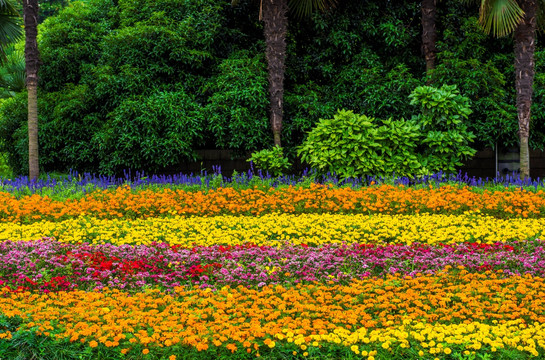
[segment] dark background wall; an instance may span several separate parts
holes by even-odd
[[[489,177],[494,177],[496,169],[495,163],[496,159],[496,152],[492,149],[488,148],[479,152],[461,168],[462,172],[465,172],[472,176],[480,177],[484,178]],[[518,149],[503,149],[498,152],[498,172],[501,174],[505,174],[514,170],[518,170]],[[539,177],[541,178],[545,177],[545,152],[540,150],[530,150],[530,177],[535,178]]]
[[[239,173],[250,169],[250,163],[245,160],[249,157],[235,156],[233,152],[229,150],[220,150],[210,149],[208,150],[199,150],[198,154],[200,158],[198,161],[184,163],[180,171],[184,173],[199,173],[202,171],[212,172],[214,167],[220,165],[222,174],[230,176],[235,169]],[[495,163],[496,159],[496,153],[491,147],[478,152],[472,159],[466,162],[460,170],[470,176],[486,178],[491,178],[495,177],[496,167]],[[514,170],[518,170],[518,148],[512,148],[510,149],[503,149],[498,152],[499,163],[498,166],[498,172],[503,175]],[[531,169],[530,173],[532,178],[545,177],[545,152],[540,150],[531,150],[530,157],[530,165]],[[299,171],[303,170],[303,166],[299,162],[293,165],[294,170]]]

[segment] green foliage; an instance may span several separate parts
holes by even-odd
[[[8,164],[7,154],[5,153],[0,153],[0,178],[10,178],[13,176],[13,172],[11,168]]]
[[[211,94],[203,111],[203,123],[207,123],[207,128],[213,136],[216,146],[220,148],[229,148],[243,153],[267,146],[270,142],[271,136],[267,112],[268,103],[268,86],[266,66],[263,51],[253,55],[250,51],[243,50],[233,53],[229,58],[222,61],[218,66],[218,74],[209,80],[206,91]]]
[[[71,3],[76,2],[82,0],[38,0],[39,14],[38,19],[39,23],[43,22],[43,21],[52,16],[57,15],[60,11],[66,7]],[[21,14],[23,13],[23,6],[22,1],[14,1],[13,4],[18,13]]]
[[[40,27],[39,44],[43,63],[40,73],[39,117],[40,165],[44,171],[67,171],[71,169],[94,172],[117,173],[129,168],[157,172],[175,171],[186,161],[195,159],[194,149],[200,146],[206,126],[201,104],[206,102],[202,95],[202,88],[212,74],[209,70],[215,61],[216,41],[224,19],[220,15],[228,5],[206,0],[115,1],[111,0],[91,0],[72,3],[56,16],[48,18]],[[10,164],[16,174],[26,173],[27,164],[26,115],[23,111],[27,100],[22,96],[17,96],[12,100],[0,104],[0,138],[4,143],[1,150],[9,152]]]
[[[119,173],[128,168],[147,171],[154,174],[165,168],[179,164],[187,159],[195,158],[193,150],[200,139],[201,134],[198,129],[202,126],[198,120],[199,106],[195,101],[193,97],[180,90],[176,92],[159,92],[145,96],[138,96],[124,100],[113,112],[108,115],[109,119],[101,130],[94,134],[92,143],[97,150],[100,159],[101,173]],[[113,154],[110,149],[117,149]]]
[[[41,55],[39,107],[40,125],[40,167],[46,171],[64,171],[117,172],[129,167],[164,172],[177,172],[194,157],[189,148],[229,148],[241,155],[271,146],[271,134],[267,111],[269,104],[262,26],[255,3],[246,0],[234,8],[227,2],[207,0],[88,0],[83,2],[64,0],[40,0],[54,11],[68,4],[58,15],[48,17],[39,27],[39,44]],[[420,2],[404,0],[391,0],[386,7],[374,2],[338,2],[334,12],[316,13],[312,17],[290,22],[288,31],[284,104],[283,145],[285,154],[293,155],[295,149],[320,119],[332,119],[337,109],[351,109],[356,113],[379,119],[410,119],[415,110],[406,99],[412,90],[426,82],[420,42]],[[512,39],[494,39],[483,34],[478,26],[475,11],[455,2],[442,2],[438,8],[438,61],[431,77],[432,85],[453,84],[470,99],[473,112],[462,119],[468,130],[476,134],[476,147],[517,145]],[[8,154],[9,164],[16,174],[25,173],[27,167],[25,94],[0,104],[0,148]],[[530,143],[533,148],[545,148],[545,79],[539,70],[545,63],[540,37],[536,44],[536,69]],[[166,125],[159,119],[175,119],[179,113],[196,117],[189,122],[190,135],[173,136],[174,129],[186,120]],[[136,102],[158,106],[158,102],[184,105],[179,109],[161,109],[156,118]],[[129,119],[157,125],[157,131],[144,132],[130,127]],[[429,144],[442,141],[459,143],[460,138],[451,132],[451,138],[430,134]],[[127,135],[115,133],[115,126],[128,129]],[[160,144],[164,135],[170,144]],[[439,166],[424,164],[420,169]]]
[[[399,117],[409,117],[413,110],[406,101],[407,97],[416,86],[420,85],[420,81],[413,77],[406,65],[400,64],[389,70],[381,64],[375,54],[365,51],[357,56],[354,62],[342,68],[333,88],[337,95],[331,100],[340,108],[351,108],[374,117],[386,118],[394,114]]]
[[[475,155],[476,151],[468,145],[476,137],[467,128],[464,122],[471,113],[469,98],[461,96],[455,85],[444,85],[440,88],[425,86],[416,88],[409,97],[412,105],[420,106],[421,114],[415,117],[421,127],[423,135],[422,144],[424,144],[422,165],[431,172],[443,171],[449,173],[455,172],[456,168],[462,165],[462,161]]]
[[[279,176],[286,172],[292,166],[288,159],[284,155],[283,150],[280,146],[275,146],[271,149],[266,149],[253,153],[248,161],[252,161],[258,169],[262,170],[269,173],[273,176]]]
[[[0,121],[0,152],[7,154],[7,164],[12,169],[15,174],[28,173],[28,132],[26,123],[27,121],[27,91],[16,94],[14,97],[2,100],[0,104],[0,117],[3,121]]]
[[[101,57],[101,42],[104,36],[113,29],[114,25],[112,18],[115,12],[113,2],[108,0],[96,0],[87,2],[73,2],[57,16],[48,18],[39,28],[39,36],[38,41],[42,65],[40,69],[41,88],[48,92],[63,90],[65,84],[78,84],[84,76],[88,76],[89,64],[95,64]]]
[[[42,21],[49,17],[57,14],[71,2],[76,0],[39,0],[39,21]]]
[[[224,346],[218,347],[212,345],[205,351],[198,351],[196,347],[178,344],[170,347],[147,346],[140,344],[133,345],[127,353],[121,354],[121,346],[109,347],[99,342],[97,347],[93,348],[85,342],[71,341],[67,338],[57,340],[52,333],[51,336],[36,335],[36,327],[31,330],[20,330],[14,333],[13,339],[0,341],[0,356],[4,359],[75,360],[142,360],[146,359],[151,360],[167,359],[172,355],[176,355],[176,359],[183,360],[203,360],[211,358],[221,360],[237,360],[256,359],[256,351],[248,352],[241,349],[233,353]],[[336,360],[340,359],[353,360],[362,358],[362,354],[357,354],[344,344],[326,343],[319,347],[309,346],[304,353],[296,343],[278,342],[274,348],[262,345],[259,350],[260,358],[267,360],[274,360],[278,359],[293,360],[311,359]],[[526,360],[535,357],[524,350],[520,351],[513,347],[500,348],[491,356],[491,348],[488,344],[481,349],[464,355],[466,349],[465,344],[448,344],[452,351],[448,358],[462,360],[517,359]],[[409,337],[409,342],[416,345],[409,348],[396,347],[384,349],[377,343],[357,345],[360,352],[376,352],[375,358],[384,360],[401,359],[411,360],[422,358],[418,352],[427,349],[418,345],[418,340]],[[243,344],[236,341],[237,348],[244,349]],[[141,352],[145,348],[149,349],[149,353],[145,355]],[[544,356],[541,351],[538,356]]]
[[[21,47],[18,43],[17,46],[11,46],[6,49],[6,60],[4,65],[0,67],[0,98],[6,98],[14,96],[16,93],[24,90],[26,85],[26,75],[24,54],[22,50],[20,50]]]
[[[475,16],[460,20],[462,25],[453,29],[449,28],[445,31],[443,40],[438,42],[438,64],[431,74],[431,79],[434,84],[451,84],[456,85],[464,95],[470,98],[473,112],[467,118],[465,122],[469,130],[476,135],[478,147],[495,147],[496,143],[506,146],[516,146],[518,125],[513,93],[514,88],[512,74],[512,44],[507,44],[505,39],[501,40],[493,40],[488,37],[480,30]],[[504,54],[497,50],[508,46],[509,54]]]
[[[455,126],[462,124],[463,119],[466,119],[471,113],[469,99],[461,95],[455,86],[444,85],[439,89],[429,86],[425,86],[417,87],[409,96],[411,105],[416,105],[420,107],[421,113],[418,117],[425,129],[447,130]]]
[[[15,1],[7,0],[2,0],[0,3],[0,65],[6,62],[6,47],[10,44],[15,42],[23,37],[23,30],[21,26],[22,22],[22,19],[15,6]]]
[[[420,165],[415,152],[420,136],[420,130],[418,124],[413,121],[400,120],[396,121],[390,119],[382,121],[362,115],[358,115],[351,111],[340,110],[332,119],[321,119],[298,150],[301,159],[320,173],[335,173],[342,178],[355,177],[367,175],[391,176],[394,171],[397,176],[413,175],[419,172]]]
[[[18,315],[10,317],[3,314],[0,314],[0,331],[4,332],[8,331],[12,332],[16,331],[19,326],[23,323],[23,319],[19,316]]]
[[[302,160],[321,173],[335,173],[343,178],[367,175],[392,176],[415,176],[439,171],[454,172],[461,161],[475,154],[475,150],[469,147],[469,143],[475,137],[467,129],[463,122],[471,112],[468,99],[460,95],[454,86],[444,86],[439,89],[426,86],[416,88],[410,96],[412,105],[419,105],[422,113],[409,120],[379,120],[349,111],[341,110],[331,119],[321,119],[298,150]]]
[[[529,144],[531,148],[545,150],[545,142],[542,140],[545,139],[545,72],[542,70],[545,69],[545,50],[538,50],[535,54],[535,61],[536,71],[534,79],[534,89],[531,113],[530,134]],[[518,129],[516,122],[516,114],[512,119],[514,131],[515,134]],[[518,143],[514,142],[512,143],[515,145]]]

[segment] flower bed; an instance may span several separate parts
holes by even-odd
[[[534,239],[540,236],[545,230],[545,218],[533,219],[514,218],[510,219],[498,219],[471,213],[462,215],[437,215],[429,214],[413,215],[311,214],[296,215],[288,214],[271,214],[258,217],[254,216],[170,217],[138,219],[134,220],[118,219],[102,219],[83,217],[56,222],[43,221],[30,224],[0,223],[0,240],[35,240],[47,237],[53,237],[60,242],[69,243],[87,242],[97,244],[110,243],[120,245],[124,244],[137,245],[165,242],[172,245],[191,246],[240,245],[249,243],[270,246],[280,246],[287,242],[295,244],[320,245],[336,243],[383,244],[411,244],[417,242],[429,244],[471,242],[491,243],[502,241]]]
[[[13,194],[0,192],[0,221],[9,222],[31,222],[43,220],[60,220],[84,215],[100,218],[126,218],[131,219],[172,215],[195,215],[199,216],[222,215],[259,215],[279,212],[293,214],[319,213],[404,214],[430,213],[461,214],[468,211],[478,211],[485,215],[500,217],[539,217],[545,213],[545,194],[544,190],[530,191],[517,189],[513,190],[499,191],[466,187],[462,188],[447,185],[438,187],[418,188],[384,185],[367,187],[358,189],[329,187],[315,184],[308,188],[291,186],[279,188],[270,188],[266,190],[225,188],[211,189],[207,192],[164,189],[157,191],[146,189],[132,191],[128,185],[112,190],[95,191],[78,197],[59,200],[35,194],[19,198]]]
[[[434,246],[420,244],[379,246],[354,244],[350,245],[331,244],[318,247],[286,245],[280,247],[251,245],[198,247],[185,248],[175,245],[161,244],[130,246],[75,244],[64,244],[46,239],[41,241],[23,242],[4,242],[0,244],[0,285],[19,291],[33,290],[45,292],[76,289],[93,290],[107,288],[137,291],[144,287],[157,287],[164,291],[171,291],[180,286],[218,289],[224,286],[260,287],[271,285],[291,286],[302,283],[309,284],[314,282],[347,284],[353,281],[370,278],[383,277],[389,274],[414,277],[438,273],[445,269],[462,269],[473,274],[489,270],[506,276],[521,275],[545,278],[545,242],[541,240],[492,244],[463,243],[454,245],[441,244]]]
[[[267,190],[230,188],[205,191],[131,189],[126,186],[63,200],[36,195],[18,198],[4,192],[0,215],[0,357],[9,359],[47,356],[51,358],[120,359],[298,358],[343,359],[449,359],[502,358],[545,357],[545,241],[539,240],[545,229],[545,194],[541,191],[495,191],[447,186],[419,188],[386,185],[357,189],[313,185],[308,188],[281,187]]]
[[[150,290],[133,294],[106,289],[100,292],[75,291],[44,294],[33,294],[29,292],[5,293],[0,298],[0,308],[6,316],[18,316],[23,320],[20,329],[32,331],[59,339],[83,342],[92,347],[102,344],[106,347],[117,347],[136,353],[161,346],[170,347],[172,356],[190,346],[203,351],[215,346],[215,351],[232,352],[248,349],[256,355],[261,351],[270,352],[275,346],[319,354],[321,347],[340,345],[355,353],[374,351],[389,356],[393,350],[399,356],[420,352],[450,355],[446,349],[456,352],[468,349],[488,351],[524,346],[526,351],[536,354],[545,336],[545,279],[530,276],[500,277],[491,272],[470,274],[463,271],[452,274],[442,272],[429,276],[406,277],[399,275],[353,281],[345,285],[313,284],[286,287],[279,285],[255,289],[244,287],[224,287],[214,292],[209,289],[187,290],[179,287],[172,293]],[[13,336],[6,331],[4,337]],[[520,334],[526,330],[528,337]]]

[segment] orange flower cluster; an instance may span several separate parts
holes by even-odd
[[[437,188],[416,188],[386,185],[368,187],[360,189],[344,188],[330,188],[316,184],[308,188],[295,187],[271,188],[267,190],[253,189],[238,190],[231,188],[221,188],[207,192],[164,189],[160,191],[147,190],[133,191],[127,186],[111,190],[96,191],[78,199],[54,200],[46,196],[32,195],[17,199],[14,195],[7,193],[0,193],[0,220],[5,222],[65,219],[82,215],[88,215],[100,218],[139,218],[165,216],[170,214],[187,215],[217,215],[222,214],[245,215],[257,215],[276,212],[289,213],[314,213],[318,212],[351,213],[413,214],[418,213],[441,213],[458,214],[467,211],[479,211],[485,214],[501,217],[541,217],[545,212],[545,192],[541,190],[534,192],[524,190],[502,191],[494,191],[486,190],[479,192],[469,187],[442,186]]]
[[[89,343],[92,347],[102,343],[109,347],[121,346],[127,348],[133,345],[168,347],[177,344],[189,345],[205,351],[211,345],[256,348],[286,338],[285,333],[291,333],[301,344],[328,338],[329,334],[347,334],[397,327],[412,323],[441,325],[481,323],[500,324],[514,322],[545,324],[545,279],[528,276],[503,278],[497,273],[471,274],[460,270],[456,272],[445,272],[431,276],[408,277],[390,276],[384,279],[366,279],[347,285],[301,285],[291,288],[279,286],[265,286],[259,290],[244,288],[223,288],[217,291],[177,289],[175,293],[168,294],[155,290],[132,294],[107,289],[102,292],[73,291],[44,294],[2,292],[0,298],[0,312],[7,316],[20,315],[23,320],[22,329],[35,329],[37,333]],[[356,336],[355,341],[364,341]]]

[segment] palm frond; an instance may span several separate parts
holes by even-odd
[[[0,69],[0,87],[10,91],[17,92],[24,90],[26,81],[26,77],[25,60],[23,52],[15,50],[11,45],[6,51],[7,55],[5,64]]]
[[[289,0],[289,7],[290,11],[294,13],[296,17],[301,17],[308,16],[316,10],[323,11],[327,10],[336,6],[337,0]]]
[[[0,46],[9,44],[18,40],[22,38],[23,34],[23,30],[19,16],[7,15],[0,12]]]
[[[23,34],[23,30],[21,24],[21,17],[13,5],[9,0],[0,0],[0,65],[6,62],[5,46],[22,38]]]
[[[485,32],[488,34],[492,33],[494,36],[499,37],[505,36],[513,32],[524,16],[524,12],[520,7],[515,0],[482,0],[481,4],[479,21]]]
[[[460,0],[461,3],[465,5],[477,5],[481,4],[482,0]]]
[[[8,12],[12,14],[16,15],[18,14],[16,9],[12,1],[6,0],[0,0],[0,11],[3,12]]]

